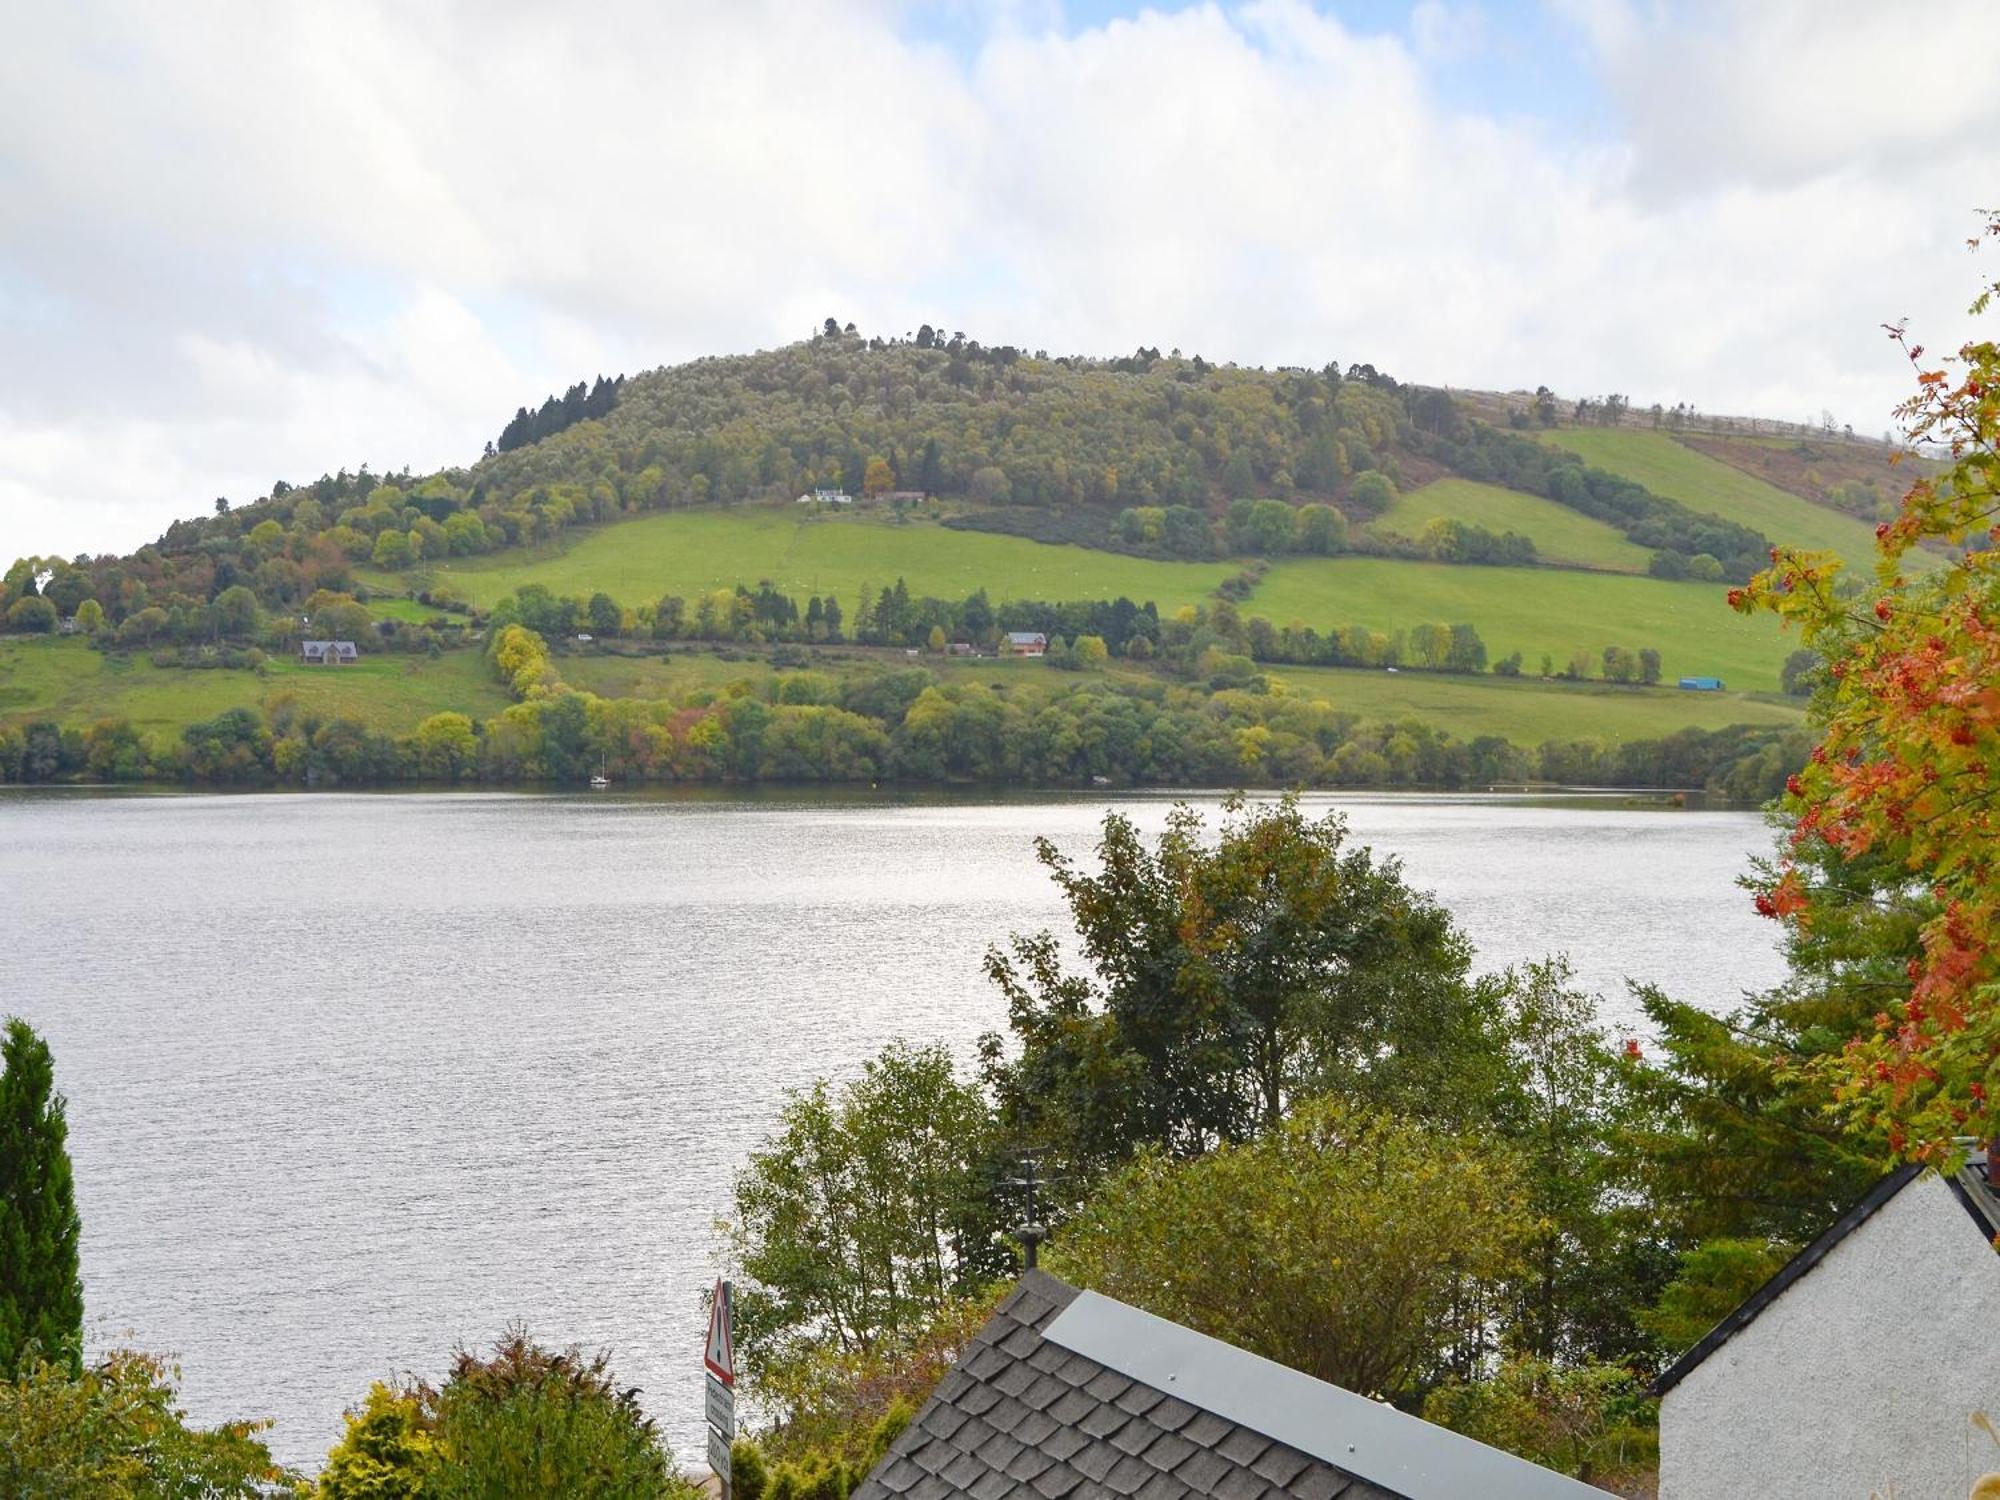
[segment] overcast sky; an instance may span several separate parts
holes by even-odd
[[[1654,5],[1640,0],[1284,0],[1176,6],[963,0],[668,3],[63,3],[0,3],[0,556],[131,549],[178,517],[364,461],[378,469],[469,462],[516,408],[576,379],[796,340],[829,313],[887,335],[930,321],[990,342],[1108,355],[1145,343],[1253,364],[1367,361],[1416,382],[1631,396],[1882,430],[1909,380],[1879,326],[1905,316],[1934,347],[1957,343],[1982,266],[1964,250],[1977,207],[2000,204],[2000,3],[1762,0]]]

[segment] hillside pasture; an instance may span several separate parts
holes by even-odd
[[[1243,607],[1246,616],[1261,615],[1277,626],[1300,622],[1322,630],[1355,623],[1377,630],[1405,630],[1422,623],[1472,623],[1495,661],[1518,649],[1524,655],[1524,671],[1536,672],[1545,653],[1561,671],[1578,648],[1597,656],[1607,644],[1660,650],[1664,677],[1719,675],[1737,690],[1775,691],[1788,644],[1775,619],[1765,615],[1742,617],[1727,608],[1723,586],[1571,571],[1494,568],[1349,557],[1285,562],[1272,568]]]
[[[409,655],[370,654],[348,667],[311,667],[273,656],[262,670],[157,668],[144,654],[103,654],[79,639],[0,638],[0,723],[43,718],[79,727],[104,718],[125,718],[145,733],[171,732],[234,707],[267,709],[288,694],[302,711],[323,718],[348,717],[381,731],[407,732],[432,713],[453,710],[481,717],[499,712],[510,700],[475,649],[459,650],[434,659]]]
[[[1540,556],[1551,562],[1629,573],[1645,573],[1651,552],[1627,540],[1616,528],[1542,497],[1460,478],[1445,478],[1399,495],[1386,513],[1370,524],[1371,531],[1417,540],[1430,521],[1443,517],[1498,533],[1517,532],[1533,540]]]
[[[1466,740],[1491,733],[1528,747],[1549,740],[1591,740],[1609,744],[1663,737],[1688,727],[1712,730],[1738,724],[1788,726],[1804,722],[1799,702],[1734,693],[1684,692],[1670,686],[1647,688],[1602,683],[1544,682],[1535,677],[1461,676],[1432,673],[1272,666],[1265,670],[1285,691],[1360,715],[1366,723],[1414,716]]]
[[[560,595],[586,596],[601,590],[628,607],[672,594],[691,599],[705,592],[766,581],[803,603],[810,595],[835,596],[851,616],[863,586],[879,591],[903,577],[912,593],[958,600],[984,587],[995,603],[1011,599],[1067,600],[1128,598],[1156,603],[1163,612],[1202,600],[1241,564],[1152,561],[1078,546],[1045,544],[1010,536],[950,530],[929,521],[895,522],[863,516],[801,516],[790,506],[673,511],[607,525],[582,535],[562,551],[536,555],[520,549],[438,565],[429,575],[484,608],[528,583],[539,583]]]
[[[1542,434],[1542,439],[1580,455],[1586,463],[1627,479],[1700,512],[1742,524],[1765,534],[1774,544],[1836,551],[1851,567],[1869,567],[1876,553],[1872,525],[1788,491],[1689,447],[1663,433],[1622,429],[1559,429]]]

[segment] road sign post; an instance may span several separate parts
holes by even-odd
[[[714,1290],[709,1327],[704,1352],[705,1380],[705,1418],[708,1442],[708,1460],[719,1481],[723,1500],[731,1500],[731,1449],[735,1434],[732,1288],[729,1282],[718,1278]]]
[[[709,1426],[719,1432],[726,1441],[733,1442],[735,1435],[734,1393],[731,1389],[723,1385],[711,1373],[706,1380],[706,1418]]]

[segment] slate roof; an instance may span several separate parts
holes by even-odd
[[[1651,1393],[1662,1397],[1760,1314],[1850,1235],[1928,1168],[1912,1163],[1890,1173],[1696,1344],[1655,1380]],[[1972,1225],[1989,1242],[2000,1238],[2000,1183],[1995,1182],[1991,1151],[1973,1151],[1966,1166],[1945,1181],[1966,1212]]]
[[[1216,1496],[1223,1500],[1475,1500],[1573,1500],[1599,1491],[1127,1306],[1031,1270],[1003,1303],[879,1464],[853,1493],[853,1500],[1038,1497],[1042,1500],[1177,1500]]]

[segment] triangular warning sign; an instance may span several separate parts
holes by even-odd
[[[715,1287],[704,1357],[705,1368],[724,1385],[733,1388],[734,1381],[732,1309],[729,1283],[718,1278]]]

